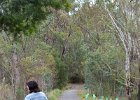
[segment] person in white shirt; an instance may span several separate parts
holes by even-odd
[[[36,81],[30,81],[26,84],[27,86],[27,88],[29,93],[25,98],[24,100],[48,100],[47,95],[46,97],[45,93],[41,92]]]

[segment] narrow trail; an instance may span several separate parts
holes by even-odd
[[[80,100],[80,98],[78,96],[78,90],[82,89],[82,85],[74,84],[72,84],[70,89],[67,90],[63,92],[60,98],[58,99],[61,100]]]

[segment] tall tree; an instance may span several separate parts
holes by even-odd
[[[11,41],[14,41],[12,44],[13,44],[13,54],[12,58],[13,62],[12,66],[13,70],[14,81],[14,86],[15,94],[17,90],[18,90],[20,82],[19,69],[18,65],[18,61],[17,48],[17,42],[14,42],[19,40],[21,41],[22,36],[25,35],[29,35],[35,33],[37,29],[38,24],[43,20],[45,20],[47,16],[51,13],[49,9],[53,8],[57,9],[61,9],[68,10],[70,6],[69,1],[65,0],[44,0],[7,0],[1,0],[0,3],[0,31],[5,33],[7,35],[13,38],[12,39]],[[15,97],[15,100],[19,99],[17,98],[19,97]]]
[[[138,6],[135,5],[139,3],[138,1],[134,1],[137,3],[133,3],[128,0],[121,1],[119,0],[114,2],[115,7],[114,9],[116,12],[112,12],[108,9],[110,9],[109,6],[106,6],[109,4],[105,4],[105,8],[108,13],[111,20],[118,33],[118,35],[120,39],[122,42],[125,52],[126,57],[125,64],[125,81],[126,89],[126,93],[128,100],[132,100],[131,90],[133,82],[132,84],[132,61],[135,59],[139,59],[139,56],[138,57],[138,58],[132,58],[136,55],[139,55],[139,47],[137,46],[139,45],[138,40],[138,29],[134,27],[138,27],[140,25],[136,24],[135,23],[139,22],[137,21],[138,15]],[[113,15],[115,14],[112,14],[117,12],[119,14]]]

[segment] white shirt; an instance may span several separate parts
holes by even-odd
[[[45,93],[41,92],[33,93],[35,92],[28,94],[25,98],[24,100],[48,100],[47,95],[46,97]]]

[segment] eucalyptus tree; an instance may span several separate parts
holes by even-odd
[[[131,91],[133,87],[137,87],[134,85],[136,85],[132,80],[134,76],[133,75],[133,68],[138,69],[139,63],[139,41],[138,43],[139,35],[139,28],[138,30],[139,24],[138,25],[139,19],[139,12],[138,14],[139,9],[140,9],[138,5],[139,5],[139,1],[138,0],[134,1],[124,0],[125,1],[118,0],[117,2],[117,0],[109,4],[106,3],[105,6],[106,11],[107,11],[110,18],[112,22],[112,23],[116,29],[117,32],[119,37],[122,42],[124,49],[126,57],[125,64],[125,79],[126,93],[128,100],[135,99],[137,98],[132,98],[132,96]],[[134,65],[135,61],[138,61],[136,68]],[[113,9],[108,7],[111,7],[112,4]],[[135,81],[137,82],[137,80],[135,77]],[[139,95],[138,97],[138,100],[140,99]]]

